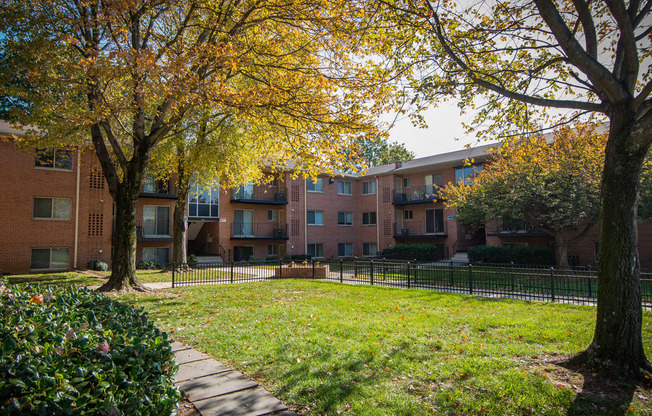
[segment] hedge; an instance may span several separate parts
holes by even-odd
[[[143,310],[136,309],[84,288],[73,287],[54,289],[50,287],[35,286],[7,287],[0,285],[0,330],[1,348],[0,369],[0,415],[166,415],[175,414],[180,395],[171,378],[177,369],[168,336],[156,328]]]
[[[490,246],[476,246],[468,248],[467,253],[470,262],[473,263],[481,262],[486,263],[512,263],[526,265],[555,265],[555,253],[553,248],[547,247],[518,246],[512,247]]]
[[[437,250],[436,246],[429,244],[399,244],[392,248],[386,249],[383,252],[383,257],[390,259],[412,260],[423,261],[437,261]]]

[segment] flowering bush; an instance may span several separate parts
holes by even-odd
[[[112,415],[169,415],[175,413],[180,394],[173,384],[172,377],[177,368],[167,335],[159,331],[150,321],[146,313],[84,288],[71,287],[63,289],[35,286],[9,287],[0,284],[0,336],[1,344],[0,369],[0,414],[7,415],[19,414]]]

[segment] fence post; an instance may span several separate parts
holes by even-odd
[[[511,292],[515,292],[515,283],[514,266],[514,262],[511,262],[510,267],[511,288]]]
[[[234,261],[231,261],[230,268],[230,283],[234,283]]]
[[[371,284],[373,287],[374,283],[374,263],[372,259],[370,262],[370,278]]]
[[[473,276],[472,265],[473,264],[469,263],[468,273],[469,281],[469,294],[472,295],[473,293]]]
[[[451,259],[449,268],[450,274],[450,286],[453,287],[454,285],[454,277],[453,266],[453,262]]]
[[[550,273],[551,297],[552,302],[555,302],[555,284],[554,271],[555,271],[554,267],[551,267]]]
[[[382,260],[382,267],[383,277],[383,281],[386,281],[386,260],[384,257]]]
[[[312,263],[312,279],[315,279],[315,263],[314,259],[311,259]]]
[[[592,282],[591,275],[590,273],[587,277],[588,289],[588,297],[591,298],[592,296]]]
[[[340,259],[340,283],[343,283],[343,259]]]
[[[357,267],[357,257],[354,257],[354,278],[358,279],[357,278],[358,276]]]
[[[408,262],[407,265],[407,286],[409,290],[411,287],[410,270],[410,262]]]
[[[173,263],[172,266],[172,288],[176,287],[175,286],[175,279],[176,263]]]

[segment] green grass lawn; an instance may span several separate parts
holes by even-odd
[[[100,286],[108,280],[110,272],[84,272],[68,271],[70,272],[36,274],[14,275],[5,276],[9,284],[21,284],[32,283],[47,284],[57,286],[67,286],[75,284],[82,286]],[[159,270],[137,270],[137,274],[143,283],[162,282],[171,282],[172,276],[171,272],[162,272]]]
[[[159,327],[179,341],[185,342],[247,374],[302,414],[413,415],[459,415],[474,414],[509,415],[537,415],[652,414],[652,391],[601,382],[589,374],[576,373],[554,364],[560,358],[580,351],[590,343],[596,311],[590,307],[479,298],[417,290],[405,290],[307,281],[283,280],[244,284],[187,287],[151,294],[127,294],[121,299],[146,307],[158,322]],[[652,358],[652,314],[645,311],[643,333],[647,356]]]

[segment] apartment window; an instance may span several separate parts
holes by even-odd
[[[234,200],[249,200],[254,199],[254,186],[253,182],[249,182],[235,189],[234,194]]]
[[[308,211],[307,212],[307,224],[310,225],[323,225],[323,211],[314,211],[310,210]]]
[[[306,183],[307,191],[310,192],[323,192],[323,178],[317,178],[313,179],[309,178],[307,180],[306,178]]]
[[[367,182],[362,182],[361,187],[362,191],[361,192],[362,195],[367,195],[376,194],[376,185],[375,181],[365,181]]]
[[[373,212],[368,212],[362,213],[362,225],[376,225],[376,213],[375,211]]]
[[[439,233],[444,233],[444,228],[443,209],[430,209],[426,211],[426,231],[425,229],[426,234]]]
[[[307,255],[311,256],[313,258],[320,258],[324,257],[323,244],[319,243],[320,244],[308,244],[307,247]]]
[[[166,266],[169,262],[169,249],[165,248],[145,247],[142,251],[142,261],[151,262],[161,266]]]
[[[51,149],[37,149],[35,153],[35,167],[68,170],[72,170],[73,166],[73,154],[71,150]]]
[[[413,211],[411,210],[405,210],[403,214],[404,221],[405,220],[412,220],[413,218]]]
[[[352,212],[338,212],[338,225],[352,226]]]
[[[169,213],[170,209],[168,206],[143,206],[143,227],[142,232],[144,236],[170,236],[170,217]]]
[[[431,194],[436,193],[438,189],[442,186],[442,174],[432,174],[424,176],[425,192]]]
[[[278,182],[277,178],[272,178],[274,179],[271,179],[268,186],[271,187],[276,187],[278,186]]]
[[[413,186],[412,185],[412,183],[411,178],[407,177],[409,178],[403,178],[402,182],[402,186],[405,188]]]
[[[352,186],[351,182],[347,181],[339,181],[337,182],[338,190],[338,194],[341,195],[352,195]]]
[[[268,220],[271,221],[277,221],[277,210],[268,210]]]
[[[377,248],[376,243],[363,243],[363,256],[376,256],[377,252]]]
[[[278,245],[268,245],[268,256],[274,256],[278,254]]]
[[[352,243],[339,243],[338,246],[338,256],[341,257],[348,257],[352,256]]]
[[[461,182],[464,184],[470,184],[475,176],[482,170],[482,165],[476,165],[474,166],[459,167],[455,169],[455,183],[458,184]]]
[[[193,183],[190,187],[188,206],[188,213],[190,218],[219,218],[219,189],[217,185],[204,187]]]
[[[35,197],[33,205],[33,217],[43,219],[52,219],[69,220],[71,217],[71,198],[43,198]]]
[[[31,252],[30,268],[33,270],[44,269],[67,269],[69,266],[69,248],[33,248]]]

